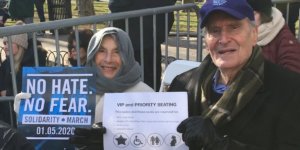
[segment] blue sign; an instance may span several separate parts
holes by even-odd
[[[94,123],[95,111],[95,101],[96,95],[95,82],[95,73],[92,68],[84,67],[24,67],[23,70],[22,87],[22,91],[32,94],[30,98],[21,101],[18,119],[18,130],[29,140],[35,145],[36,150],[51,150],[58,149],[56,150],[76,149],[71,145],[69,144],[68,140],[70,136],[74,135],[75,128],[80,127],[90,127]]]

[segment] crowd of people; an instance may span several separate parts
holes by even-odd
[[[206,0],[199,11],[200,21],[200,26],[204,31],[204,40],[208,54],[202,61],[200,66],[179,75],[173,80],[167,92],[187,92],[188,98],[188,118],[179,123],[177,131],[182,134],[182,139],[190,150],[288,150],[295,150],[300,148],[300,120],[298,116],[300,112],[300,52],[300,44],[295,37],[294,33],[286,23],[281,11],[274,7],[271,0]],[[78,40],[74,30],[69,34],[68,41],[69,64],[73,67],[82,66],[91,67],[97,70],[96,77],[95,121],[91,128],[76,128],[74,135],[70,137],[69,142],[79,149],[103,149],[103,137],[107,129],[102,125],[104,93],[135,92],[155,92],[154,85],[160,85],[161,68],[160,61],[154,62],[152,57],[161,58],[160,44],[165,41],[164,33],[169,32],[173,24],[174,14],[168,13],[168,31],[165,31],[165,16],[157,15],[157,27],[156,42],[153,41],[153,21],[151,16],[144,18],[144,41],[140,41],[139,18],[133,18],[129,20],[129,30],[127,34],[124,20],[113,21],[113,27],[106,27],[95,32],[89,29],[78,30]],[[17,84],[17,92],[21,93],[16,101],[22,99],[21,86],[21,68],[25,66],[35,66],[33,59],[33,41],[27,34],[11,35],[12,46],[8,46],[8,37],[3,38],[4,50],[8,58],[0,65],[0,96],[14,96],[12,82],[10,59],[13,58]],[[112,13],[149,8],[174,5],[176,0],[166,0],[158,2],[136,0],[109,0],[109,8]],[[19,105],[15,105],[11,102],[0,102],[0,120],[5,122],[0,122],[0,135],[2,127],[4,132],[10,129],[7,124],[13,122],[7,114],[14,110],[18,111]],[[11,134],[17,133],[13,139],[19,139],[21,144],[17,149],[33,149],[32,145],[21,135],[13,129]],[[45,66],[47,53],[39,42],[38,50],[39,66]],[[15,25],[22,25],[31,20],[32,16],[28,14],[19,20]],[[140,55],[142,50],[145,56]],[[154,65],[157,69],[154,73]],[[14,123],[13,128],[18,127]],[[144,81],[141,74],[145,76]]]

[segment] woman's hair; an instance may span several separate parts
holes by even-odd
[[[17,45],[18,50],[16,54],[13,56],[14,62],[14,68],[16,73],[20,71],[21,67],[21,63],[24,56],[25,51],[24,51],[25,49],[21,46]]]
[[[90,40],[93,35],[94,34],[92,30],[88,29],[78,30],[79,36],[79,44],[80,48],[84,48],[86,51]],[[73,47],[73,41],[77,40],[76,39],[75,35],[75,31],[72,31],[69,36],[68,39],[68,50],[71,51]]]
[[[119,49],[119,43],[118,38],[116,34],[117,33],[110,33],[112,34],[107,34],[103,36],[103,39],[108,38],[110,38],[114,40],[117,44],[117,45]],[[102,41],[99,43],[101,47],[103,43],[102,44],[103,40],[101,40]]]
[[[273,5],[271,0],[247,0],[249,4],[253,9],[253,10],[258,12],[259,14],[260,12],[261,18],[261,23],[267,23],[271,21],[272,21],[273,17],[272,16],[272,5]]]

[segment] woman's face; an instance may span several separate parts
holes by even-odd
[[[15,43],[12,43],[12,48],[13,56],[17,54],[19,50],[19,46]],[[7,44],[7,42],[3,42],[4,48],[4,50],[7,56],[9,56],[8,42]]]
[[[116,42],[113,38],[109,36],[105,36],[102,41],[101,45],[99,49],[95,55],[95,62],[98,67],[101,71],[101,72],[106,78],[110,79],[114,78],[120,69],[122,65],[121,56],[120,57],[118,46]]]
[[[77,60],[77,56],[76,45],[76,41],[74,40],[72,44],[72,50],[71,48],[69,57],[75,60]],[[79,52],[80,52],[79,56],[80,54],[80,60],[82,61],[86,61],[87,55],[87,53],[85,49],[81,47],[80,46]]]

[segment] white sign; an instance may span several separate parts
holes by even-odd
[[[188,117],[187,95],[186,92],[161,92],[159,93],[151,92],[145,93],[111,93],[105,94],[104,101],[103,124],[107,131],[104,135],[104,150],[131,150],[135,149],[144,150],[188,150],[184,142],[182,141],[181,134],[176,131],[176,129],[180,122]]]

